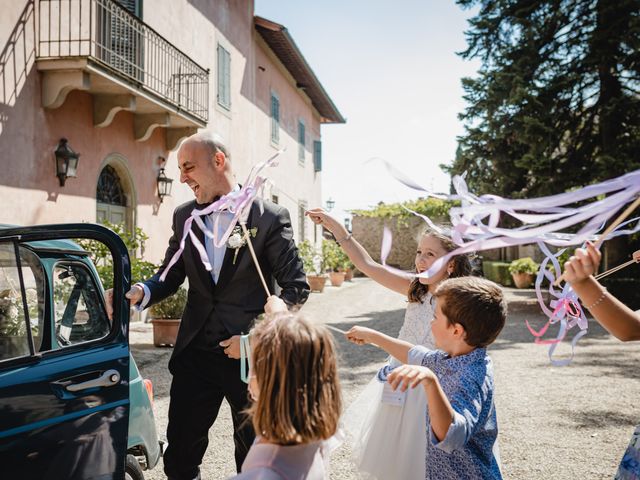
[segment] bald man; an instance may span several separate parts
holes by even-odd
[[[208,432],[215,420],[224,397],[230,403],[234,429],[235,457],[238,473],[255,436],[250,422],[244,422],[242,411],[248,407],[247,385],[240,379],[239,336],[248,331],[254,318],[262,312],[267,298],[250,254],[245,245],[237,251],[224,245],[218,249],[195,227],[194,231],[206,249],[213,270],[206,270],[195,247],[187,236],[185,249],[179,261],[170,269],[164,283],[158,279],[179,247],[185,221],[194,209],[202,209],[219,197],[239,187],[235,180],[230,158],[224,146],[207,134],[197,134],[185,140],[178,152],[178,162],[181,174],[180,180],[192,189],[195,199],[178,207],[173,214],[173,232],[162,266],[153,278],[133,286],[126,296],[140,309],[148,307],[175,293],[185,279],[189,280],[188,299],[169,366],[173,376],[170,395],[169,422],[167,431],[168,447],[164,456],[165,472],[170,480],[190,480],[199,478],[199,468],[208,444]],[[290,306],[303,304],[308,297],[309,288],[293,237],[289,213],[286,209],[265,200],[263,214],[256,204],[252,205],[247,224],[248,229],[257,229],[252,241],[259,263],[272,293],[277,284],[281,290],[280,297]],[[219,232],[225,232],[234,216],[226,211],[203,217],[208,228],[212,230],[217,216]]]

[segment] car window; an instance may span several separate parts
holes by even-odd
[[[103,305],[99,288],[94,281],[90,271],[83,263],[77,262],[57,263],[53,271],[53,285],[55,336],[58,347],[62,347],[101,338],[107,335],[110,330],[110,324]]]
[[[29,325],[34,344],[34,350],[38,352],[42,340],[44,312],[44,275],[42,266],[37,256],[27,248],[18,247],[19,260],[16,256],[14,243],[0,243],[0,361],[30,355],[29,340],[27,325]],[[22,298],[26,298],[27,318],[25,314],[25,304]]]

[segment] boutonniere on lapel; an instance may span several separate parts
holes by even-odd
[[[235,249],[232,264],[235,265],[238,253],[241,248],[247,245],[247,238],[244,234],[240,225],[234,227],[228,239],[226,244],[227,248]],[[256,237],[257,233],[257,226],[247,230],[247,234],[254,238]]]

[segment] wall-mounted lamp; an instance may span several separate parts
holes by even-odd
[[[72,150],[69,146],[66,138],[62,138],[59,142],[58,146],[54,153],[56,160],[56,174],[59,180],[60,186],[64,186],[67,178],[72,177],[77,177],[77,169],[80,155]]]
[[[159,171],[157,178],[157,186],[158,196],[160,200],[160,203],[162,203],[164,196],[171,196],[171,191],[173,179],[166,177],[164,166],[166,162],[163,157],[159,157],[160,165],[161,165]]]
[[[329,198],[330,199],[326,200],[326,207],[327,211],[331,211],[334,207],[335,206],[335,202],[333,199]]]

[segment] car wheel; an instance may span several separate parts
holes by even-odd
[[[126,460],[125,475],[125,480],[144,480],[143,472],[136,457],[128,453]]]

